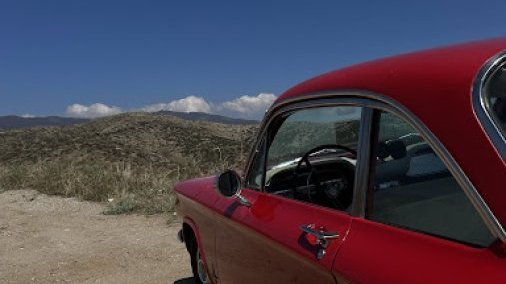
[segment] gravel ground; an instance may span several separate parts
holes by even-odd
[[[0,283],[58,283],[62,282],[79,283],[163,283],[186,284],[193,283],[189,262],[189,257],[183,245],[177,240],[176,235],[179,228],[179,222],[167,222],[167,217],[159,215],[151,216],[128,215],[112,216],[103,216],[104,204],[84,202],[71,198],[64,198],[44,195],[32,190],[6,191],[0,194]]]

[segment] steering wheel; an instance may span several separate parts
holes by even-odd
[[[357,157],[357,153],[355,150],[345,146],[336,144],[326,144],[314,148],[308,151],[302,156],[294,170],[293,185],[293,192],[296,197],[298,193],[296,192],[297,180],[303,161],[310,172],[306,179],[307,193],[307,198],[313,203],[309,186],[312,180],[316,188],[317,197],[319,198],[319,204],[330,206],[340,210],[345,210],[351,203],[353,192],[353,186],[355,170],[354,166],[350,163],[346,161],[340,162],[339,169],[335,171],[341,179],[341,183],[333,185],[328,185],[326,189],[322,190],[322,186],[317,169],[313,166],[309,160],[309,156],[314,153],[327,149],[332,149],[343,150],[352,154],[355,159]]]

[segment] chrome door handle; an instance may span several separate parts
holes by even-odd
[[[308,225],[301,225],[300,228],[302,231],[308,234],[315,236],[317,240],[319,245],[325,249],[328,245],[328,240],[333,239],[339,238],[339,234],[335,232],[328,232],[320,230],[314,229],[314,225],[310,224]]]

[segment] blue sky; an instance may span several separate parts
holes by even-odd
[[[504,12],[506,8],[506,1],[420,1],[414,4],[407,1],[120,1],[38,1],[13,0],[0,2],[0,115],[15,114],[91,116],[131,110],[155,110],[161,108],[179,110],[199,110],[245,117],[257,117],[273,98],[300,81],[327,71],[375,58],[437,46],[505,35]]]

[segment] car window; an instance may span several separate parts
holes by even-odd
[[[377,152],[377,161],[375,165],[373,187],[373,194],[369,196],[367,218],[383,223],[388,224],[479,246],[489,246],[494,239],[485,225],[482,219],[445,165],[419,133],[407,123],[391,113],[382,112],[380,116],[378,138],[376,142]]]
[[[488,81],[485,88],[485,96],[484,96],[486,108],[485,108],[489,114],[499,130],[502,134],[503,137],[506,137],[506,64],[504,64],[496,70],[492,75]]]
[[[268,151],[266,166],[265,189],[268,193],[345,211],[351,205],[356,161],[356,152],[359,136],[361,108],[348,106],[340,107],[324,107],[308,109],[295,112],[283,118],[276,131],[270,133],[271,142]]]

